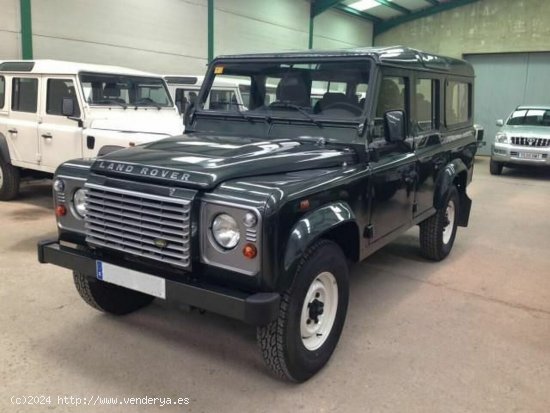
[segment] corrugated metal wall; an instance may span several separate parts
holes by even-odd
[[[32,0],[32,17],[34,58],[47,58],[119,65],[162,73],[181,73],[198,74],[204,72],[207,56],[208,29],[207,22],[207,0]],[[214,54],[308,49],[310,2],[305,0],[215,0],[214,28]],[[372,45],[372,23],[334,11],[328,11],[315,19],[313,47],[318,48],[340,48]],[[21,58],[19,0],[0,0],[0,59]]]
[[[495,124],[497,119],[504,119],[519,105],[528,104],[538,105],[536,104],[550,105],[550,53],[512,53],[510,54],[499,54],[465,55],[466,59],[473,64],[476,73],[475,104],[474,118],[476,123],[483,125],[485,129],[485,140],[488,144],[480,150],[480,154],[490,155],[490,146],[498,129]]]

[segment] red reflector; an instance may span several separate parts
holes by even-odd
[[[248,243],[250,244],[246,244],[243,249],[243,255],[247,258],[252,259],[256,257],[257,255],[257,251],[256,247],[252,244]]]
[[[58,205],[55,210],[55,214],[57,217],[61,217],[66,215],[67,211],[65,206],[63,205]]]
[[[299,206],[300,210],[305,210],[309,209],[310,205],[310,203],[308,199],[307,199],[300,201],[300,202]]]

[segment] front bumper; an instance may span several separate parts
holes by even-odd
[[[536,165],[550,165],[550,147],[544,147],[542,148],[538,147],[522,146],[500,143],[493,143],[491,150],[491,158],[493,161],[511,164]],[[537,159],[530,158],[526,158],[526,156],[537,156]]]
[[[277,318],[281,296],[277,293],[247,293],[205,284],[182,282],[166,279],[166,300],[192,306],[240,320],[253,325],[265,325]],[[96,277],[96,259],[88,252],[62,245],[56,240],[46,240],[38,243],[38,262],[43,263],[49,263],[80,272],[94,278]],[[125,266],[125,263],[110,262],[114,265]]]

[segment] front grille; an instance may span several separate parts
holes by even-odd
[[[539,147],[550,147],[550,138],[523,137],[511,137],[511,143],[514,145],[522,146]]]
[[[189,269],[191,265],[190,258],[190,212],[191,204],[190,200],[171,198],[108,187],[89,183],[85,186],[87,190],[87,211],[85,219],[86,235],[86,240],[90,245],[107,248],[162,262]]]

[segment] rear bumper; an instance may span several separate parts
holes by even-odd
[[[247,293],[204,284],[194,284],[166,279],[166,300],[192,306],[240,320],[253,325],[265,325],[277,318],[281,296],[277,293]],[[38,243],[38,262],[43,263],[49,263],[80,272],[94,278],[96,277],[96,260],[90,253],[62,245],[56,240],[46,240]],[[114,265],[124,266],[124,263],[110,262]]]

